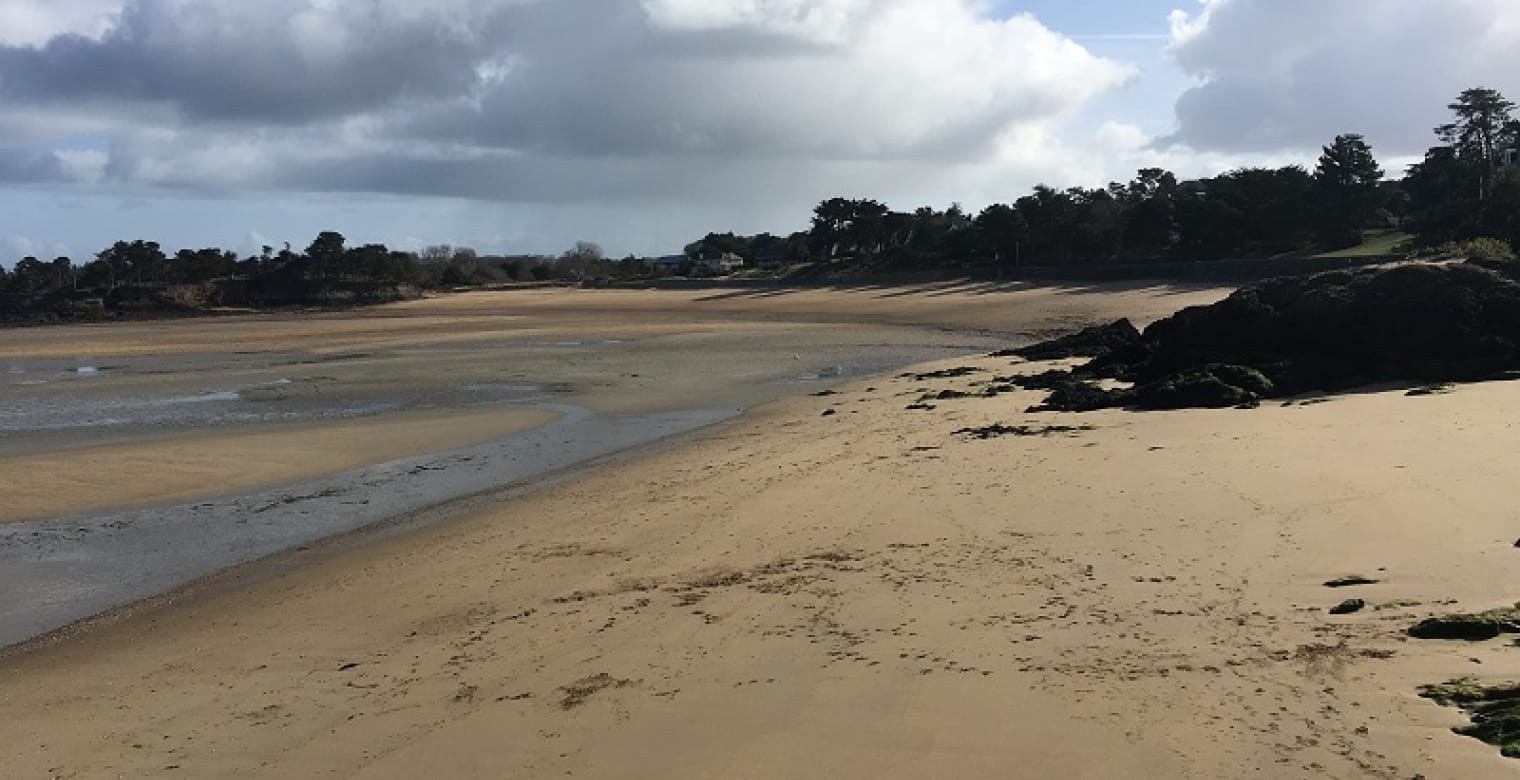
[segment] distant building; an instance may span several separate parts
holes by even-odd
[[[735,254],[726,252],[719,254],[706,254],[693,262],[693,274],[703,276],[727,275],[744,266],[744,259]]]
[[[1499,156],[1499,166],[1500,170],[1507,170],[1520,166],[1520,148],[1514,147],[1501,149]]]
[[[655,266],[664,271],[670,273],[674,273],[684,265],[691,261],[684,255],[670,255],[656,258],[654,261]]]

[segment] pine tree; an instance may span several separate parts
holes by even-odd
[[[1448,108],[1454,112],[1456,121],[1436,127],[1435,132],[1442,141],[1456,150],[1457,157],[1474,168],[1478,184],[1478,198],[1485,199],[1491,190],[1505,149],[1515,147],[1520,141],[1520,124],[1512,117],[1517,105],[1495,90],[1480,87],[1466,90]]]
[[[1361,244],[1361,228],[1379,207],[1379,185],[1384,175],[1364,137],[1358,134],[1344,134],[1336,137],[1330,146],[1324,147],[1313,175],[1320,204],[1320,239],[1333,249]]]

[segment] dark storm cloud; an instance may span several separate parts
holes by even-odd
[[[696,168],[671,158],[564,158],[544,156],[505,156],[466,160],[407,159],[386,155],[348,157],[301,166],[287,166],[273,172],[260,186],[273,190],[399,193],[462,198],[478,202],[534,204],[556,211],[572,212],[585,206],[610,207],[634,206],[646,215],[650,226],[610,226],[606,229],[635,232],[668,223],[673,214],[717,207],[778,211],[777,203],[790,219],[796,219],[799,207],[821,200],[820,183],[832,189],[828,194],[847,194],[891,199],[914,198],[916,188],[941,186],[963,173],[937,162],[875,161],[821,161],[808,165],[803,176],[795,166],[754,159],[711,160]]]
[[[28,149],[0,147],[0,181],[20,183],[45,183],[65,181],[69,178],[62,161],[55,153]]]
[[[0,46],[0,97],[8,102],[35,103],[86,101],[164,104],[192,119],[250,120],[262,123],[302,122],[360,112],[412,98],[458,94],[473,86],[480,57],[504,38],[502,7],[491,13],[452,10],[444,3],[439,11],[405,11],[397,3],[372,0],[319,5],[308,0],[134,0],[123,7],[118,23],[98,40],[74,34],[56,37],[40,47]]]

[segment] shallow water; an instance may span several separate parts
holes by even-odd
[[[223,569],[467,495],[511,488],[562,468],[709,425],[739,413],[737,409],[701,409],[642,415],[597,415],[577,406],[540,404],[562,416],[556,422],[494,442],[444,453],[402,459],[243,495],[82,517],[23,522],[0,527],[0,646],[20,642],[105,610],[146,598]]]
[[[238,387],[214,387],[187,394],[170,387],[147,392],[137,389],[109,392],[34,394],[22,397],[0,398],[0,434],[13,436],[73,429],[103,429],[134,426],[191,428],[363,417],[398,409],[407,403],[403,398],[362,399],[339,394],[292,397],[282,390],[297,384],[296,380],[285,378]],[[411,404],[412,408],[442,408],[446,406],[513,403],[547,396],[544,391],[531,385],[479,384],[442,389],[431,404]],[[468,404],[455,404],[448,391],[471,395]]]
[[[1000,344],[990,338],[926,328],[843,325],[824,328],[768,324],[745,330],[695,331],[645,337],[576,339],[489,337],[469,342],[366,344],[320,353],[284,350],[7,359],[0,377],[0,457],[63,453],[80,446],[191,435],[211,429],[258,431],[269,425],[355,418],[404,411],[521,407],[552,409],[562,416],[556,423],[476,447],[394,461],[266,490],[202,501],[0,526],[0,646],[22,641],[108,609],[152,596],[226,568],[473,494],[531,484],[550,472],[712,424],[771,399]]]

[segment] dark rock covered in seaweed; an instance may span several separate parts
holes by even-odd
[[[1130,348],[1140,341],[1141,334],[1128,319],[1122,319],[1109,324],[1090,327],[1073,334],[1021,348],[995,353],[995,356],[1016,356],[1031,360],[1054,360],[1081,357],[1093,358]]]
[[[1310,276],[1272,279],[1240,289],[1217,304],[1186,309],[1153,324],[1135,338],[1124,335],[1134,328],[1126,321],[1016,351],[1025,357],[1092,355],[1094,359],[1070,373],[1076,378],[1111,378],[1135,383],[1132,393],[1109,391],[1106,406],[1130,405],[1149,409],[1234,406],[1314,391],[1333,391],[1386,381],[1434,382],[1483,380],[1520,368],[1520,270],[1517,264],[1468,262],[1445,264],[1409,264],[1385,268],[1336,271]],[[1074,410],[1091,409],[1092,394],[1081,392],[1052,398],[1047,407]]]
[[[1030,408],[1030,412],[1047,411],[1089,411],[1123,405],[1130,401],[1130,392],[1126,390],[1109,390],[1070,372],[1052,370],[1035,375],[1008,377],[1010,383],[1026,389],[1045,390],[1050,392],[1044,403]]]
[[[1244,366],[1229,364],[1213,364],[1178,372],[1158,381],[1138,386],[1133,393],[1135,406],[1145,409],[1222,408],[1252,403],[1271,396],[1275,390],[1273,383],[1258,370]]]
[[[1412,637],[1422,639],[1436,639],[1482,641],[1494,638],[1502,634],[1520,633],[1520,604],[1514,607],[1498,609],[1473,614],[1459,613],[1427,618],[1409,629],[1407,633]]]

